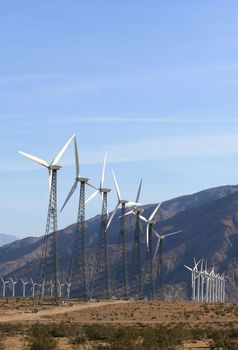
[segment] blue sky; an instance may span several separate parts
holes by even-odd
[[[143,177],[142,203],[158,202],[180,195],[192,193],[207,188],[227,184],[236,184],[238,176],[238,5],[237,0],[167,1],[124,0],[24,1],[11,0],[0,4],[0,121],[1,129],[0,146],[0,189],[1,199],[0,232],[15,234],[19,236],[44,234],[48,197],[47,171],[17,154],[17,150],[23,150],[50,161],[68,138],[75,132],[78,140],[81,163],[82,176],[90,177],[95,184],[99,183],[102,162],[105,150],[110,154],[106,177],[106,186],[112,186],[111,167],[115,170],[123,197],[134,199],[139,181]],[[62,159],[63,168],[59,174],[58,198],[60,207],[66,196],[74,178],[73,151],[72,145]],[[74,196],[66,209],[59,217],[59,228],[72,223],[76,219],[78,194]],[[87,206],[87,218],[100,212],[100,198]],[[115,192],[110,195],[110,210],[115,206]]]

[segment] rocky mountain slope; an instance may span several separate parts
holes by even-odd
[[[165,290],[168,298],[185,299],[191,296],[190,275],[183,265],[193,265],[193,257],[207,259],[210,266],[214,264],[217,272],[225,272],[227,276],[227,294],[230,301],[238,301],[238,287],[238,186],[224,186],[203,191],[192,195],[176,198],[163,203],[157,215],[157,223],[155,227],[163,234],[182,229],[182,233],[164,240],[164,256]],[[42,250],[43,238],[28,237],[17,241],[0,248],[0,275],[29,278],[36,277]],[[66,278],[66,274],[72,251],[76,224],[59,231],[59,248],[60,264],[62,272],[62,279]],[[89,264],[88,274],[91,273],[92,262],[95,256],[95,252],[98,245],[98,236],[100,220],[100,215],[87,221],[86,236],[87,257]],[[119,221],[120,212],[118,211],[108,233],[109,239],[109,253],[111,269],[111,275],[115,281],[115,289],[117,284],[117,276],[115,272],[118,266],[117,256]],[[128,217],[126,230],[127,252],[129,271],[129,280],[133,273],[133,261],[134,217]],[[156,204],[145,205],[144,216],[148,217]],[[146,259],[145,234],[142,239],[143,259]],[[100,274],[96,278],[96,284],[100,284]],[[157,240],[154,236],[154,245]]]

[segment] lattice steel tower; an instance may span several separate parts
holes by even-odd
[[[45,161],[32,155],[19,151],[19,153],[23,155],[41,165],[47,168],[49,172],[49,201],[47,219],[44,241],[43,245],[42,258],[38,274],[38,286],[41,286],[36,290],[36,295],[39,299],[43,295],[42,290],[46,286],[50,285],[51,279],[54,286],[54,300],[57,302],[60,297],[58,285],[59,277],[58,252],[57,245],[57,230],[58,232],[57,223],[57,171],[62,168],[58,163],[64,153],[71,142],[75,136],[73,135],[66,143],[51,163],[49,164]]]
[[[138,203],[127,200],[121,199],[121,196],[119,188],[114,172],[112,171],[117,197],[117,203],[115,208],[108,222],[106,230],[108,230],[109,227],[117,210],[120,205],[121,207],[120,224],[119,235],[119,239],[118,250],[120,254],[120,257],[122,261],[116,262],[118,266],[122,265],[122,277],[123,281],[124,297],[126,300],[128,297],[128,292],[129,294],[128,285],[128,280],[127,259],[126,245],[125,230],[125,210],[126,206],[128,206],[137,205]]]
[[[142,229],[140,219],[140,215],[143,211],[143,208],[139,205],[140,193],[141,193],[142,179],[141,179],[138,190],[135,202],[138,205],[135,205],[133,209],[126,213],[125,216],[134,215],[136,219],[135,224],[134,239],[134,243],[132,261],[132,268],[130,269],[131,273],[130,281],[133,289],[134,289],[135,293],[136,293],[136,295],[138,290],[139,298],[142,298],[143,294],[142,290],[141,261],[141,237]]]
[[[149,277],[150,291],[150,295],[151,299],[154,299],[154,293],[155,289],[154,280],[154,273],[153,254],[153,227],[156,222],[154,219],[155,215],[161,204],[162,203],[159,203],[154,210],[150,216],[148,220],[143,216],[139,214],[139,218],[146,223],[146,237],[147,257],[147,262],[149,269]]]
[[[87,185],[96,188],[90,184],[88,178],[79,177],[79,173],[80,169],[79,164],[79,159],[76,138],[74,138],[75,157],[76,171],[76,177],[73,185],[61,209],[61,212],[65,206],[74,192],[77,188],[77,187],[80,182],[80,190],[78,210],[77,221],[76,226],[74,243],[70,265],[68,275],[68,282],[72,284],[72,291],[82,295],[83,299],[88,299],[87,271],[86,257],[85,252],[85,186]]]
[[[96,278],[97,286],[101,287],[101,289],[105,289],[105,294],[106,298],[110,298],[111,291],[110,278],[108,259],[108,236],[107,227],[109,218],[108,211],[108,194],[112,190],[104,187],[105,172],[107,156],[107,152],[106,151],[104,159],[101,179],[100,181],[99,188],[86,200],[86,204],[94,198],[97,194],[101,194],[102,200],[102,205],[100,227],[99,232],[97,252],[96,254],[94,272],[94,279],[93,283],[95,283],[95,273],[98,278]],[[105,286],[99,284],[99,278],[105,285]]]

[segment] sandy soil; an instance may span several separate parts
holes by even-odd
[[[213,328],[238,327],[238,305],[234,304],[206,304],[190,302],[174,302],[170,301],[166,302],[152,301],[125,301],[119,300],[115,301],[87,302],[72,301],[70,306],[58,306],[42,305],[33,306],[31,300],[27,300],[10,301],[0,303],[0,323],[33,323],[38,322],[43,323],[60,322],[90,324],[94,323],[107,324],[125,324],[132,325],[136,324],[159,325],[173,326],[177,325],[190,327],[199,326],[205,328],[209,326]]]
[[[174,302],[170,301],[166,302],[152,301],[124,301],[120,300],[114,301],[105,301],[88,303],[75,300],[70,300],[70,306],[56,306],[44,304],[42,305],[33,305],[31,299],[0,299],[0,324],[9,323],[19,323],[28,326],[34,323],[39,323],[46,324],[63,322],[67,324],[89,324],[132,325],[150,325],[156,327],[161,325],[168,326],[181,326],[193,328],[197,326],[204,328],[210,327],[214,329],[233,327],[238,329],[238,305],[234,304],[205,304],[189,302]],[[29,349],[27,338],[19,334],[14,336],[9,335],[1,340],[0,349],[17,350]],[[209,349],[208,341],[203,341],[195,343],[187,343],[176,350],[205,350]],[[74,348],[67,338],[60,338],[58,341],[58,349],[70,350]],[[89,344],[88,347],[84,343],[84,349],[90,350],[96,348]]]

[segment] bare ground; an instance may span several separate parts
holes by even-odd
[[[223,329],[234,328],[238,329],[238,305],[234,304],[206,304],[190,302],[178,302],[168,301],[164,302],[154,301],[137,301],[133,300],[125,301],[119,300],[113,301],[87,302],[82,302],[75,300],[71,300],[67,306],[58,306],[50,305],[46,302],[40,305],[33,305],[32,299],[12,299],[0,299],[0,324],[20,324],[28,326],[36,323],[49,324],[53,323],[78,324],[126,325],[130,326],[141,325],[146,325],[154,327],[161,326],[171,327],[178,326],[189,328],[200,328]],[[17,350],[29,349],[28,340],[22,335],[8,336],[1,339],[0,349]],[[201,341],[197,343],[187,343],[177,349],[209,349],[209,341]],[[58,340],[58,349],[74,349],[73,345],[69,343],[69,339],[62,338]],[[83,349],[95,349],[91,344],[84,344]]]

